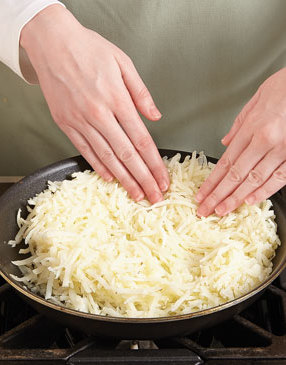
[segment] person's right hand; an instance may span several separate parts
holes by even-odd
[[[167,191],[169,184],[168,172],[153,141],[139,115],[137,110],[150,120],[157,121],[162,117],[129,57],[118,48],[95,32],[83,27],[70,12],[60,5],[51,5],[36,15],[22,30],[20,43],[27,53],[37,75],[42,90],[54,120],[98,174],[108,181],[116,177],[134,200],[142,200],[145,194],[150,203],[155,203],[163,199],[162,191]]]

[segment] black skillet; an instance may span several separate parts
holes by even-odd
[[[20,295],[38,311],[68,327],[73,327],[92,335],[131,339],[151,339],[190,334],[203,328],[212,326],[229,318],[240,312],[258,298],[266,287],[282,272],[286,265],[286,199],[281,192],[275,194],[271,199],[274,205],[278,227],[278,231],[282,244],[277,250],[273,263],[273,271],[267,280],[246,295],[216,307],[194,313],[169,317],[141,319],[108,317],[84,313],[53,304],[28,290],[20,283],[11,278],[11,274],[21,276],[20,270],[10,261],[22,259],[23,255],[18,255],[19,247],[13,248],[5,242],[15,237],[17,231],[16,214],[20,207],[25,215],[28,199],[46,188],[48,180],[62,180],[70,177],[73,172],[81,171],[91,168],[83,158],[79,156],[64,160],[44,168],[18,182],[5,192],[0,199],[0,273],[7,282],[15,288]],[[171,157],[180,152],[183,160],[189,153],[171,150],[160,150],[161,155]],[[208,160],[215,162],[214,158]]]

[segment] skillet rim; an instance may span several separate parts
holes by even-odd
[[[176,315],[164,317],[150,317],[146,318],[126,317],[105,316],[83,312],[65,307],[65,306],[55,304],[49,301],[25,288],[8,274],[0,267],[0,275],[17,291],[31,300],[35,301],[44,306],[50,308],[59,312],[63,312],[70,315],[95,320],[122,323],[146,324],[151,323],[174,322],[181,321],[193,318],[201,317],[222,311],[243,302],[267,288],[280,274],[286,267],[286,256],[284,260],[270,275],[267,279],[258,286],[247,293],[237,298],[214,307],[186,314]],[[57,169],[61,166],[66,168],[82,164],[89,166],[82,156],[80,155],[64,159],[37,170],[33,173],[25,177],[10,187],[0,198],[0,205],[5,196],[12,193],[16,190],[20,184],[27,183],[42,174]],[[181,151],[169,149],[159,149],[160,154],[164,157],[164,153],[191,155],[192,152]],[[217,159],[207,156],[208,161],[212,162],[217,161]]]

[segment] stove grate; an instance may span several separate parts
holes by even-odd
[[[56,364],[103,364],[107,365],[112,364],[150,364],[195,365],[206,364],[210,365],[225,364],[229,365],[250,364],[286,364],[286,328],[285,324],[286,302],[286,292],[278,281],[270,285],[260,299],[240,314],[227,321],[212,328],[203,330],[189,336],[149,341],[123,341],[90,337],[75,330],[66,328],[38,314],[22,301],[11,287],[1,280],[0,285],[0,363],[11,365],[18,364]]]

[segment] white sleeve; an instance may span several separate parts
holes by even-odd
[[[0,60],[26,81],[27,81],[23,75],[23,67],[31,71],[32,67],[25,52],[20,48],[19,42],[21,31],[25,24],[31,20],[36,14],[51,4],[60,4],[64,6],[62,3],[56,0],[0,0]],[[19,66],[21,61],[21,67]]]

